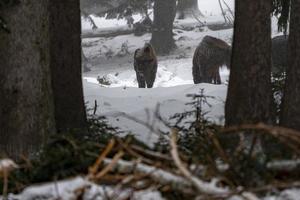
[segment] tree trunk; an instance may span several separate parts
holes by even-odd
[[[300,0],[292,0],[291,3],[290,31],[288,41],[288,63],[286,84],[284,93],[282,110],[282,114],[281,125],[298,130],[300,131],[300,84],[299,80],[300,74],[300,11],[299,13],[300,7]]]
[[[19,155],[26,155],[35,151],[42,145],[47,137],[55,131],[52,95],[51,90],[51,86],[49,62],[49,42],[48,27],[49,23],[48,18],[48,0],[28,0],[20,1],[17,5],[1,11],[1,15],[7,20],[11,34],[0,32],[0,58],[1,62],[0,75],[0,155],[5,155],[17,159]]]
[[[173,38],[173,24],[176,13],[176,1],[174,0],[155,0],[154,7],[154,17],[152,34],[151,43],[154,47],[155,51],[159,54],[166,54],[170,52],[174,47],[175,49],[175,42]]]
[[[70,0],[66,1],[58,0],[52,0],[50,3],[50,52],[51,58],[50,63],[52,78],[52,84],[54,96],[55,112],[56,127],[58,131],[64,131],[71,129],[85,128],[86,124],[86,117],[83,94],[81,63],[81,36],[80,38],[81,28],[80,13],[79,0]]]
[[[271,81],[270,77],[271,71],[271,23],[270,19],[271,7],[271,0],[259,0],[255,1],[251,0],[236,0],[235,2],[236,8],[233,47],[230,78],[229,81],[228,91],[225,109],[225,113],[226,125],[234,125],[246,123],[270,122],[271,109],[270,108],[272,98],[271,91]]]
[[[178,0],[177,11],[178,15],[178,19],[193,18],[195,17],[193,16],[204,16],[199,9],[198,4],[198,0]]]

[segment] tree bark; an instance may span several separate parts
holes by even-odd
[[[166,54],[170,52],[174,47],[175,49],[175,41],[173,37],[173,24],[176,13],[176,1],[174,0],[155,0],[154,7],[154,14],[153,27],[152,34],[151,43],[154,47],[155,51],[159,54]]]
[[[21,155],[26,155],[35,151],[42,145],[47,137],[55,131],[53,105],[51,86],[49,62],[49,36],[48,27],[49,23],[48,18],[48,0],[25,0],[12,7],[1,11],[1,13],[8,22],[9,34],[0,32],[0,58],[1,62],[0,73],[0,154],[15,158]]]
[[[178,19],[193,18],[194,16],[194,15],[198,17],[199,16],[204,16],[199,9],[198,4],[198,0],[178,0],[177,11],[178,15]]]
[[[300,11],[299,13],[300,7],[300,0],[292,0],[291,3],[290,31],[288,41],[288,62],[286,83],[284,92],[281,121],[281,125],[298,130],[300,130],[300,84],[299,80],[300,74]]]
[[[85,128],[86,124],[86,117],[83,94],[81,63],[81,38],[80,36],[81,32],[80,9],[79,0],[70,0],[66,1],[58,0],[51,0],[50,3],[50,52],[50,57],[51,55],[50,63],[52,78],[52,86],[54,95],[55,113],[56,127],[59,132],[71,129]]]
[[[271,23],[270,19],[271,7],[271,0],[259,0],[255,1],[251,0],[236,0],[235,2],[236,8],[233,47],[231,67],[227,98],[225,108],[225,117],[226,125],[234,125],[246,123],[255,123],[259,122],[270,123],[271,107],[270,107],[272,98],[271,89],[271,81],[270,77],[271,71]]]

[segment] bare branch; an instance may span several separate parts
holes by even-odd
[[[217,186],[210,183],[205,182],[192,175],[189,171],[184,165],[180,159],[178,154],[176,142],[177,138],[177,131],[173,129],[170,142],[171,150],[171,154],[174,161],[176,165],[180,171],[192,184],[198,191],[204,194],[213,195],[227,195],[231,192],[227,189],[221,188],[219,188]]]

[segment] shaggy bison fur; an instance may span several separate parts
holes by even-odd
[[[147,88],[152,88],[156,77],[157,67],[157,58],[154,50],[150,43],[146,43],[143,48],[139,49],[136,50],[134,54],[134,68],[136,72],[137,80],[139,88],[145,88],[147,85]]]
[[[210,36],[205,36],[201,42],[196,49],[193,58],[193,69],[192,67],[193,79],[195,84],[205,82],[203,83],[208,83],[221,84],[221,80],[219,72],[219,68],[225,65],[229,68],[230,66],[231,51],[231,47],[224,41]]]
[[[225,42],[219,39],[209,36],[205,36],[195,51],[193,59],[193,78],[195,84],[203,82],[210,83],[221,84],[221,81],[219,71],[219,66],[226,65],[229,69],[230,65],[231,51],[231,47]],[[287,52],[288,36],[283,35],[272,38],[272,74],[281,74],[285,72],[287,67]]]

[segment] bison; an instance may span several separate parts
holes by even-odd
[[[157,59],[155,52],[151,44],[149,43],[145,43],[144,47],[141,49],[137,49],[134,54],[134,69],[136,73],[138,85],[139,88],[145,88],[147,85],[147,88],[152,88],[156,77],[157,67],[158,66]]]
[[[219,68],[225,64],[229,69],[230,65],[231,51],[231,46],[224,41],[214,37],[209,36],[205,36],[201,42],[196,49],[193,58],[193,66],[192,70],[193,78],[195,84],[205,82],[203,83],[208,83],[221,84],[221,80],[219,72]]]
[[[220,84],[221,82],[219,72],[219,66],[226,65],[229,69],[230,65],[231,51],[231,47],[225,42],[219,39],[209,36],[205,36],[197,48],[194,54],[193,61],[193,75],[194,83],[202,83],[200,82]],[[272,75],[280,74],[286,71],[287,65],[287,50],[288,36],[281,35],[276,37],[272,38]]]

